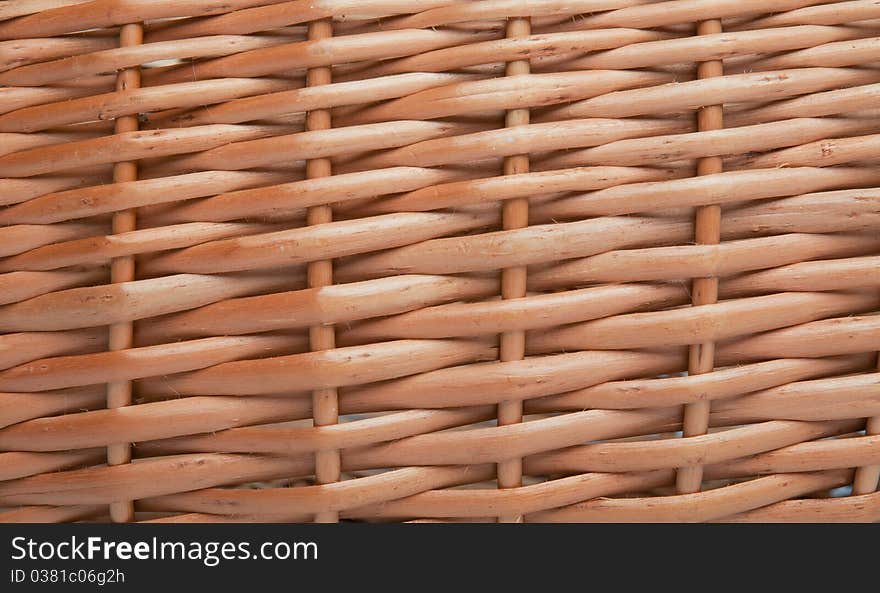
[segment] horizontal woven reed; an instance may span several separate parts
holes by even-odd
[[[880,3],[872,0],[11,0],[0,5],[0,522],[136,521],[183,522],[487,521],[491,522],[880,521],[880,316],[880,106]]]

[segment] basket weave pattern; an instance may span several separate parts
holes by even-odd
[[[0,521],[526,521],[880,521],[880,383],[877,369],[880,249],[880,1],[853,0],[13,0],[0,7]]]

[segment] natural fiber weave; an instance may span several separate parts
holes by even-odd
[[[858,521],[880,521],[880,373],[880,290],[880,2],[864,0],[10,0],[0,8],[0,521]]]

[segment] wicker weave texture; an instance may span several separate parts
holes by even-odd
[[[334,522],[339,521],[641,522],[646,521],[880,521],[880,373],[880,274],[880,2],[870,0],[12,0],[0,6],[0,521]]]

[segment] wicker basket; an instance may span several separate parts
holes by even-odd
[[[480,521],[495,522],[880,521],[880,382],[876,352],[880,347],[880,167],[880,2],[864,0],[10,0],[0,7],[0,522],[129,521],[191,522]]]

